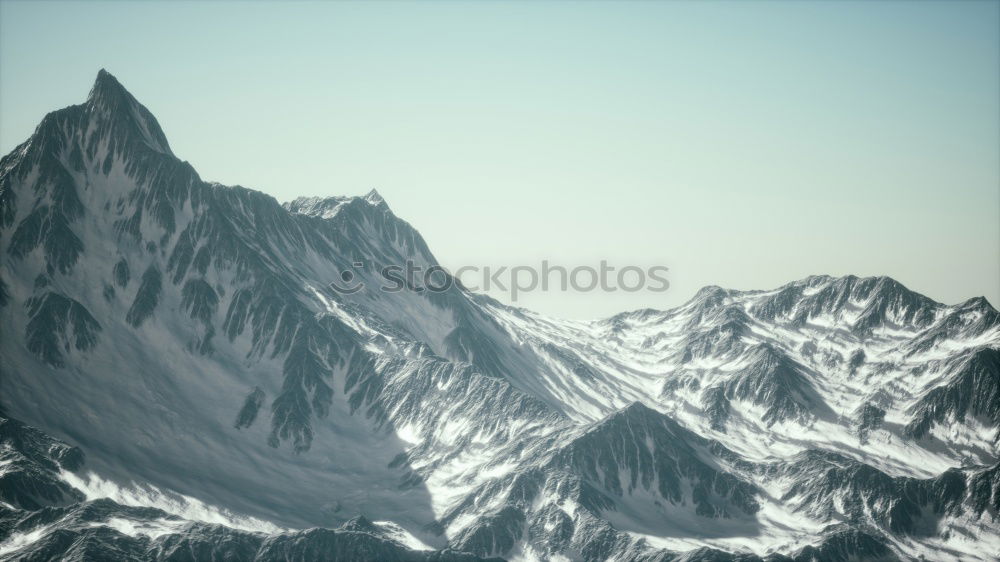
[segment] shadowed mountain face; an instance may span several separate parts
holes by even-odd
[[[1000,425],[1000,315],[981,297],[950,307],[910,291],[893,279],[815,276],[768,291],[734,291],[710,286],[677,309],[636,311],[589,323],[552,319],[455,288],[434,293],[415,281],[397,291],[380,291],[385,266],[437,264],[422,238],[375,191],[363,197],[301,198],[285,204],[249,189],[207,183],[173,153],[156,119],[104,70],[85,103],[46,115],[33,136],[0,161],[0,403],[0,557],[22,558],[471,560],[482,557],[534,560],[821,560],[939,558],[991,559],[1000,546],[997,432]],[[366,288],[352,293],[331,289],[345,270]]]

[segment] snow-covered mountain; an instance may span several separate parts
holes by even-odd
[[[494,557],[516,560],[797,560],[994,559],[1000,554],[1000,314],[982,297],[947,307],[886,278],[812,277],[769,291],[735,291],[709,286],[676,310],[638,310],[595,322],[556,320],[463,289],[337,292],[329,286],[346,270],[375,288],[386,265],[438,263],[418,233],[373,192],[363,197],[302,198],[283,205],[260,192],[206,182],[173,153],[156,119],[109,74],[102,70],[86,102],[48,114],[31,137],[0,163],[0,558],[463,560]]]

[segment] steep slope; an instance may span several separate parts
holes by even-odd
[[[305,217],[286,212],[274,199],[249,190],[210,185],[170,153],[154,120],[109,74],[101,72],[87,103],[48,114],[33,137],[2,162],[4,277],[12,298],[4,310],[3,383],[4,402],[15,415],[71,438],[90,452],[95,469],[112,479],[146,481],[290,524],[335,523],[373,506],[373,514],[409,518],[415,526],[433,520],[423,490],[385,491],[376,502],[366,497],[333,497],[315,491],[371,488],[408,477],[406,467],[387,468],[390,461],[405,449],[401,441],[362,416],[350,416],[348,400],[333,389],[343,385],[343,365],[364,352],[358,332],[329,311],[326,298],[303,276],[324,279],[320,266],[334,271],[342,260],[335,244]],[[294,456],[313,447],[315,434],[325,429],[341,436],[307,458]],[[247,498],[245,489],[260,489],[258,497]],[[368,225],[368,214],[354,219]],[[343,505],[351,514],[335,515]]]
[[[84,463],[81,451],[60,442],[33,428],[0,414],[5,471],[0,475],[0,559],[61,560],[291,560],[324,559],[406,561],[472,562],[483,559],[466,553],[430,550],[393,524],[372,522],[362,517],[353,519],[337,529],[312,529],[298,532],[252,531],[221,524],[187,519],[159,508],[124,505],[108,498],[87,499],[67,482],[64,471],[79,471]],[[222,514],[215,514],[231,525]]]

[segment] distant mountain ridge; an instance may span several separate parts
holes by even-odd
[[[1000,314],[982,297],[949,307],[910,290],[889,277],[814,276],[764,292],[707,287],[675,309],[632,311],[594,322],[554,320],[462,289],[337,292],[328,285],[347,270],[374,288],[385,265],[438,263],[416,229],[397,217],[376,191],[361,197],[300,198],[283,205],[264,193],[202,181],[193,167],[174,156],[156,118],[103,69],[85,103],[49,113],[28,140],[0,162],[0,559],[312,559],[318,557],[383,560],[803,560],[992,559],[1000,549]]]

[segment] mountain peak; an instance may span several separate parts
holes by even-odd
[[[312,197],[299,197],[282,205],[290,212],[327,219],[334,218],[344,204],[350,201],[349,197],[338,196],[328,197]]]
[[[669,419],[660,412],[652,408],[641,401],[633,401],[628,405],[620,409],[609,414],[604,418],[603,423],[607,424],[621,419],[634,421],[645,420],[652,420]]]
[[[158,152],[172,156],[167,140],[155,118],[112,74],[102,68],[98,73],[85,105],[90,113],[104,122],[108,133],[112,130],[125,131],[128,137],[136,138],[142,143]]]
[[[980,309],[980,310],[996,312],[996,308],[983,296],[978,296],[966,300],[958,305],[959,308],[966,309]]]
[[[131,98],[131,96],[121,83],[110,73],[102,67],[98,73],[93,86],[88,97],[88,102],[105,104],[119,100],[123,97]]]
[[[377,190],[373,188],[366,194],[364,198],[367,203],[377,206],[385,203],[384,198],[379,194]]]
[[[98,72],[96,80],[98,83],[104,80],[111,80],[115,83],[118,83],[114,76],[104,68],[100,68]]]
[[[343,524],[338,530],[360,532],[364,532],[372,534],[376,534],[381,530],[371,520],[363,515],[358,515]]]

